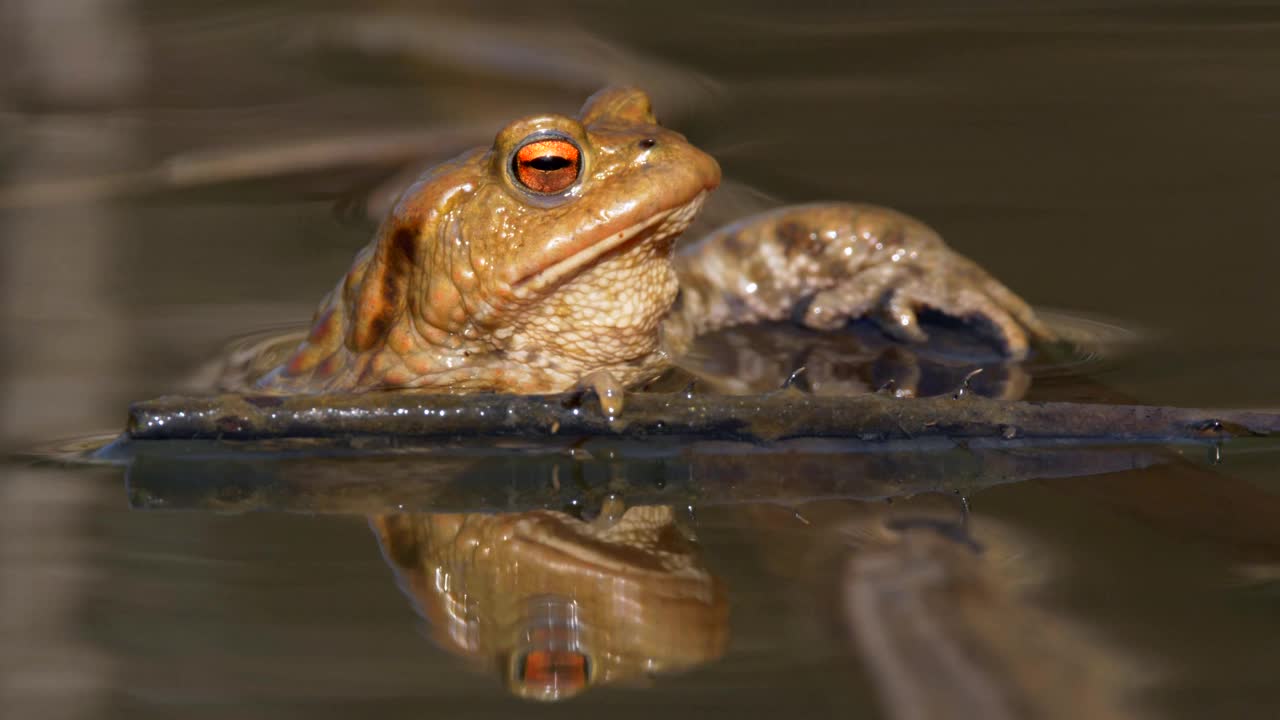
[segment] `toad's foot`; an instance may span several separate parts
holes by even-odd
[[[865,268],[850,280],[815,293],[803,311],[802,322],[806,326],[822,330],[838,329],[852,319],[864,316],[872,318],[889,334],[902,341],[923,343],[928,337],[919,324],[918,313],[925,309],[933,309],[980,326],[997,340],[1011,357],[1022,360],[1029,352],[1029,336],[1048,338],[1048,332],[1021,299],[971,261],[945,248],[930,250],[927,260],[915,252],[899,250],[903,259]]]
[[[1014,360],[1026,357],[1032,340],[1050,341],[1054,336],[1022,299],[969,260],[950,250],[933,230],[913,218],[886,208],[847,204],[788,206],[751,217],[709,236],[679,255],[681,301],[667,334],[675,347],[692,336],[727,326],[796,317],[806,326],[825,330],[840,327],[853,318],[870,317],[895,337],[916,343],[926,338],[916,315],[926,307],[975,324],[990,332]]]
[[[625,398],[625,389],[621,382],[611,373],[606,370],[597,370],[581,378],[576,385],[578,389],[593,391],[599,401],[601,410],[609,421],[619,417],[623,410]]]

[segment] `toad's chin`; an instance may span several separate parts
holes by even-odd
[[[701,190],[688,202],[651,216],[631,226],[609,234],[602,240],[592,244],[572,255],[523,277],[513,285],[517,297],[527,297],[546,288],[552,287],[578,274],[605,256],[627,245],[672,240],[686,229],[700,210],[708,194],[708,190]]]

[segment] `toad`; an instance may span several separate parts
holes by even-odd
[[[517,119],[499,132],[492,147],[474,149],[425,173],[405,191],[349,271],[321,303],[306,337],[274,366],[258,357],[254,390],[279,393],[346,392],[401,388],[448,392],[552,393],[588,386],[598,391],[607,412],[620,409],[621,389],[644,384],[671,366],[699,335],[735,325],[793,319],[806,327],[838,329],[853,319],[869,317],[891,336],[912,344],[926,339],[916,314],[926,308],[963,320],[990,335],[1012,361],[1026,357],[1032,342],[1052,337],[1027,304],[971,261],[954,252],[927,225],[891,209],[859,204],[825,203],[783,207],[746,218],[677,251],[674,243],[721,180],[717,161],[656,121],[647,94],[633,88],[607,88],[589,98],[577,117],[548,114]]]

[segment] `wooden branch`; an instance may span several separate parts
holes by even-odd
[[[1263,436],[1280,431],[1280,412],[1191,409],[1151,406],[996,401],[979,397],[903,399],[879,393],[850,397],[823,397],[787,390],[763,395],[741,396],[636,393],[627,396],[625,409],[619,419],[606,419],[593,396],[578,394],[527,396],[495,394],[441,395],[395,392],[343,395],[167,397],[132,405],[126,435],[136,440],[181,439],[253,440],[303,438],[386,437],[408,442],[460,438],[514,437],[527,440],[573,437],[653,438],[672,437],[757,443],[792,438],[829,438],[879,442],[934,437],[968,441],[989,440],[1001,444],[1013,441],[1187,442]]]
[[[592,396],[435,395],[399,392],[325,396],[263,396],[169,397],[133,405],[126,435],[95,455],[96,461],[127,464],[131,499],[136,507],[301,510],[310,512],[501,511],[594,504],[610,493],[622,493],[632,502],[717,504],[750,501],[798,503],[819,498],[878,499],[932,492],[971,492],[994,484],[1117,472],[1168,461],[1166,452],[1131,447],[1137,444],[1216,441],[1265,435],[1280,428],[1280,414],[1260,411],[1216,411],[1144,406],[1006,402],[977,397],[901,399],[885,395],[821,397],[788,390],[754,397],[633,393],[619,419],[607,420]]]

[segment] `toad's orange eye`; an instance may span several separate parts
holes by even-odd
[[[545,194],[559,193],[572,185],[578,177],[581,165],[579,148],[571,141],[561,138],[540,138],[528,142],[519,148],[512,159],[512,172],[517,181],[526,188],[535,192]]]

